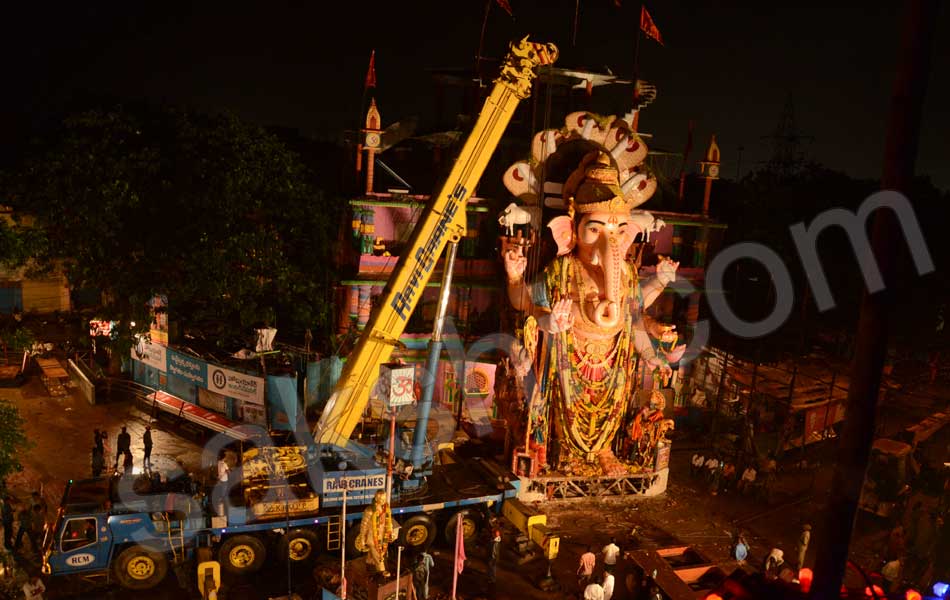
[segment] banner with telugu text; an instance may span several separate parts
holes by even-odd
[[[264,391],[265,383],[264,379],[215,365],[207,364],[207,388],[211,391],[244,401],[263,406],[264,402]]]
[[[207,374],[209,365],[206,361],[187,355],[169,348],[167,351],[167,359],[168,373],[187,380],[203,388],[207,388]]]
[[[155,343],[151,343],[143,336],[138,338],[137,342],[132,347],[130,352],[131,358],[138,360],[164,373],[167,371],[167,359],[165,346]]]

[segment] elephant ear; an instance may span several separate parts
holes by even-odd
[[[573,248],[575,244],[574,229],[574,222],[569,216],[558,216],[551,220],[548,224],[558,248],[557,256],[567,255]]]

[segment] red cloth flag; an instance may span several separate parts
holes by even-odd
[[[647,37],[652,38],[660,44],[664,46],[660,32],[649,13],[644,6],[641,6],[641,12],[640,27]]]
[[[456,544],[455,549],[453,577],[451,595],[451,600],[456,600],[456,592],[458,576],[464,570],[464,563],[466,559],[464,547],[464,542],[463,519],[462,513],[458,513],[456,524]]]
[[[513,17],[513,11],[509,1],[507,0],[496,0],[497,5],[504,10],[509,14],[509,16]]]
[[[372,50],[371,56],[365,80],[364,90],[368,90],[370,88],[376,88],[375,57],[375,50]]]

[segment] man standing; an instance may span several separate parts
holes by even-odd
[[[603,587],[599,584],[595,583],[591,583],[584,588],[583,600],[604,600],[604,591]]]
[[[39,506],[43,517],[45,518],[48,513],[48,506],[46,502],[43,498],[39,491],[35,491],[31,493],[31,504],[34,506]]]
[[[576,574],[579,576],[579,582],[582,586],[588,583],[593,573],[596,562],[596,556],[592,551],[592,547],[588,546],[586,552],[580,556],[579,567]]]
[[[751,462],[743,471],[740,482],[738,484],[739,491],[744,494],[749,492],[754,487],[757,473]]]
[[[614,589],[615,581],[615,577],[611,570],[606,570],[604,576],[604,581],[602,585],[603,591],[603,600],[611,600]]]
[[[92,476],[96,478],[100,477],[105,468],[105,461],[103,453],[103,449],[99,446],[93,447],[91,452],[92,456],[91,460]]]
[[[417,600],[427,600],[430,570],[434,565],[434,558],[424,550],[417,557],[417,561],[413,573],[413,582],[416,593]]]
[[[496,581],[496,577],[497,563],[499,559],[502,536],[501,528],[497,524],[497,522],[493,522],[491,533],[491,539],[490,552],[488,566],[488,579],[490,584],[494,585]]]
[[[2,497],[2,505],[0,505],[0,511],[2,511],[2,523],[4,531],[4,545],[7,550],[12,550],[13,546],[14,526],[14,512],[11,497],[4,494]]]
[[[801,570],[804,566],[805,555],[807,551],[810,542],[811,530],[810,524],[804,524],[797,546],[798,558],[798,569]]]
[[[773,581],[778,578],[784,564],[784,555],[783,551],[773,547],[766,559],[763,568],[766,581]]]
[[[143,467],[146,469],[150,469],[151,465],[150,457],[153,445],[150,425],[146,425],[144,435],[143,433],[144,454]]]
[[[736,469],[733,463],[729,462],[723,466],[720,481],[719,490],[724,493],[729,491],[735,479],[736,473]]]
[[[716,478],[719,467],[719,461],[716,455],[713,455],[708,458],[705,463],[706,474],[706,478],[709,483],[712,484],[716,481]]]
[[[228,486],[230,467],[226,459],[225,451],[222,451],[217,462],[217,473],[218,483],[213,490],[213,499],[215,514],[218,516],[225,516],[224,498],[228,495]]]
[[[38,557],[42,556],[41,546],[45,530],[45,513],[42,506],[34,504],[32,508],[33,512],[31,523],[32,529],[30,540],[35,552]]]
[[[617,562],[617,559],[621,552],[620,548],[616,545],[614,537],[611,537],[609,544],[602,549],[602,553],[604,557],[604,563],[607,570],[612,570],[615,566]]]
[[[34,510],[32,505],[25,504],[18,514],[18,527],[14,547],[14,552],[18,552],[22,546],[23,536],[26,535],[31,544],[33,552],[38,553],[39,551],[33,534],[34,526],[33,528]]]
[[[691,473],[694,477],[701,476],[702,474],[703,465],[705,464],[705,458],[701,452],[697,452],[692,456],[691,463]]]
[[[739,532],[737,535],[733,552],[735,560],[740,564],[744,564],[748,556],[749,545],[743,533]]]
[[[130,451],[131,437],[124,425],[117,437],[117,450],[115,464],[116,470],[118,467],[120,455],[122,457],[125,453]]]

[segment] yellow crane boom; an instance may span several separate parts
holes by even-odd
[[[490,96],[486,100],[478,119],[440,192],[434,196],[418,223],[405,252],[401,256],[384,292],[384,297],[372,314],[360,339],[345,365],[339,381],[314,430],[314,439],[318,443],[346,446],[368,402],[370,391],[378,378],[379,366],[388,361],[448,241],[458,241],[466,230],[465,206],[482,175],[519,102],[529,96],[536,66],[554,63],[559,53],[554,45],[529,42],[527,37],[516,44],[512,44]]]

